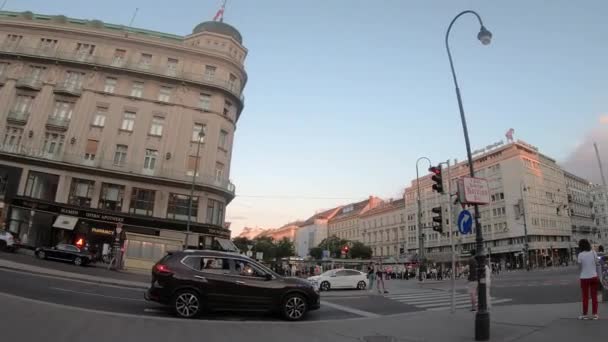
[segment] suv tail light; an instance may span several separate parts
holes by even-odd
[[[169,268],[167,265],[161,264],[159,263],[154,266],[154,272],[163,275],[169,275],[173,273]]]

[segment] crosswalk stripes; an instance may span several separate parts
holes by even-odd
[[[432,290],[423,290],[417,289],[403,293],[390,294],[385,297],[404,304],[415,306],[420,309],[432,311],[449,310],[451,306],[451,292]],[[469,309],[471,305],[469,295],[465,293],[456,293],[455,298],[455,309]],[[509,302],[512,300],[505,298],[503,299],[492,297],[490,302],[493,304],[497,304]]]

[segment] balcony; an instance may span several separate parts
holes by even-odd
[[[169,69],[165,66],[157,66],[139,62],[139,60],[131,61],[121,58],[110,57],[106,58],[80,54],[73,51],[51,51],[45,50],[43,54],[39,48],[23,46],[12,47],[0,46],[0,55],[11,55],[11,56],[52,59],[56,61],[60,61],[69,62],[130,71],[138,73],[144,73],[159,77],[175,79],[179,81],[191,82],[197,84],[214,87],[218,88],[234,96],[244,105],[244,97],[241,93],[241,87],[234,82],[227,79],[223,79],[216,77],[209,79],[204,78],[203,71],[200,73],[184,72],[177,70]],[[40,90],[42,82],[38,81],[40,87],[32,90]],[[24,80],[17,81],[17,86]]]
[[[27,76],[22,78],[17,81],[15,86],[16,88],[29,90],[40,91],[42,87],[42,81],[37,77],[31,77]]]
[[[72,81],[66,80],[56,85],[54,89],[54,93],[57,94],[70,96],[74,96],[78,97],[82,95],[82,90],[81,83],[79,82]]]
[[[23,125],[27,124],[28,118],[29,120],[30,113],[25,111],[20,111],[10,110],[7,117],[7,122],[11,123],[12,124]]]
[[[70,119],[69,118],[61,117],[52,117],[52,116],[47,119],[46,127],[47,129],[65,131],[68,129],[70,123]]]

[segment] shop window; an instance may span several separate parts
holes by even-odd
[[[180,194],[170,193],[168,206],[167,213],[167,218],[178,220],[188,220],[188,209],[190,205],[190,196]],[[198,197],[193,197],[191,206],[190,219],[192,221],[197,221],[198,211]]]
[[[123,202],[124,192],[124,186],[115,184],[106,183],[102,183],[101,192],[99,202],[99,208],[108,210],[117,211],[121,211]]]
[[[129,212],[133,214],[149,216],[153,215],[155,195],[155,191],[146,189],[134,188],[132,190],[130,206]]]
[[[208,199],[207,208],[206,223],[217,225],[222,225],[224,216],[224,204],[218,201],[212,199]]]
[[[90,207],[91,205],[92,195],[94,187],[95,182],[91,180],[73,178],[72,180],[68,202],[70,204],[82,207]]]
[[[50,174],[33,171],[30,171],[28,177],[25,189],[24,196],[43,200],[48,201],[54,201],[55,199],[59,181],[59,176]]]

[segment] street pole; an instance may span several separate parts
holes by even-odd
[[[455,280],[455,252],[454,239],[453,237],[454,233],[453,226],[454,228],[453,222],[454,222],[452,213],[451,192],[450,160],[449,162],[449,158],[446,162],[447,168],[447,176],[448,182],[447,187],[448,219],[448,230],[450,239],[451,251],[451,309],[451,313],[455,313],[455,301],[456,297]]]
[[[429,158],[425,157],[419,157],[416,162],[416,171],[417,193],[417,212],[418,220],[419,242],[419,281],[423,281],[422,268],[424,261],[424,234],[422,224],[422,219],[421,198],[420,191],[419,172],[418,168],[420,160],[427,160],[429,164],[429,168],[432,164]]]
[[[477,251],[476,255],[477,263],[478,291],[478,309],[475,318],[475,341],[487,341],[490,337],[490,316],[488,311],[486,293],[485,268],[485,255],[483,252],[483,235],[479,220],[480,217],[478,204],[474,204],[474,218],[476,230],[476,247]],[[466,146],[468,163],[470,176],[474,177],[474,169],[469,137],[463,105],[459,88],[451,54],[449,47],[449,34],[453,25],[458,18],[465,14],[474,14],[480,23],[480,31],[476,37],[485,45],[490,43],[492,35],[484,26],[480,16],[474,11],[468,10],[460,13],[452,20],[446,32],[445,39],[446,50],[448,55],[456,93]]]
[[[198,135],[199,139],[197,143],[197,147],[195,163],[194,170],[192,178],[188,208],[187,223],[185,240],[184,249],[188,249],[190,231],[191,229],[191,219],[193,196],[194,196],[195,184],[198,171],[199,158],[200,152],[200,147],[205,134],[202,128]]]
[[[525,205],[525,201],[523,192],[525,188],[526,188],[522,181],[520,184],[520,193],[522,201],[522,205],[521,212],[523,213],[524,233],[524,265],[527,271],[531,270],[530,269],[529,260],[529,248],[527,228],[527,210]]]

